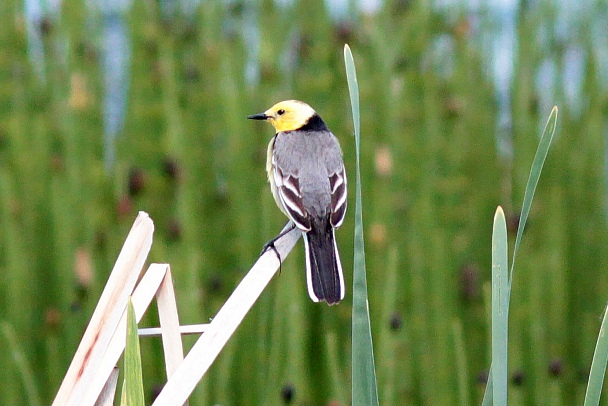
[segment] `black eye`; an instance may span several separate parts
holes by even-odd
[[[277,112],[278,115],[283,115],[285,112],[285,110],[283,109],[279,109]]]

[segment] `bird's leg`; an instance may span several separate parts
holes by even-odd
[[[280,264],[279,273],[281,272],[282,260],[280,255],[278,251],[275,246],[275,242],[290,232],[296,227],[294,223],[290,221],[288,226],[275,237],[273,238],[264,245],[260,256],[264,254],[268,249],[272,249],[276,255],[278,259]]]

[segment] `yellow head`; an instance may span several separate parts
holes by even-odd
[[[285,101],[279,102],[263,113],[248,116],[249,119],[266,120],[270,122],[276,130],[278,132],[298,130],[309,122],[309,120],[317,114],[309,105],[303,102],[295,100],[289,100]]]

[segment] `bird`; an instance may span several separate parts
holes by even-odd
[[[304,245],[308,293],[313,302],[325,301],[329,305],[338,304],[345,296],[345,286],[343,272],[334,231],[341,226],[345,217],[347,205],[347,178],[339,141],[315,110],[306,103],[296,100],[286,100],[275,104],[265,112],[248,116],[251,120],[264,120],[270,123],[276,131],[268,146],[266,168],[272,194],[278,207],[302,233]],[[281,234],[266,245],[271,246]]]

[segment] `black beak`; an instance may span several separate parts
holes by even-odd
[[[260,114],[256,114],[248,116],[247,115],[247,119],[260,120],[265,120],[271,117],[268,116],[264,113],[258,113]]]

